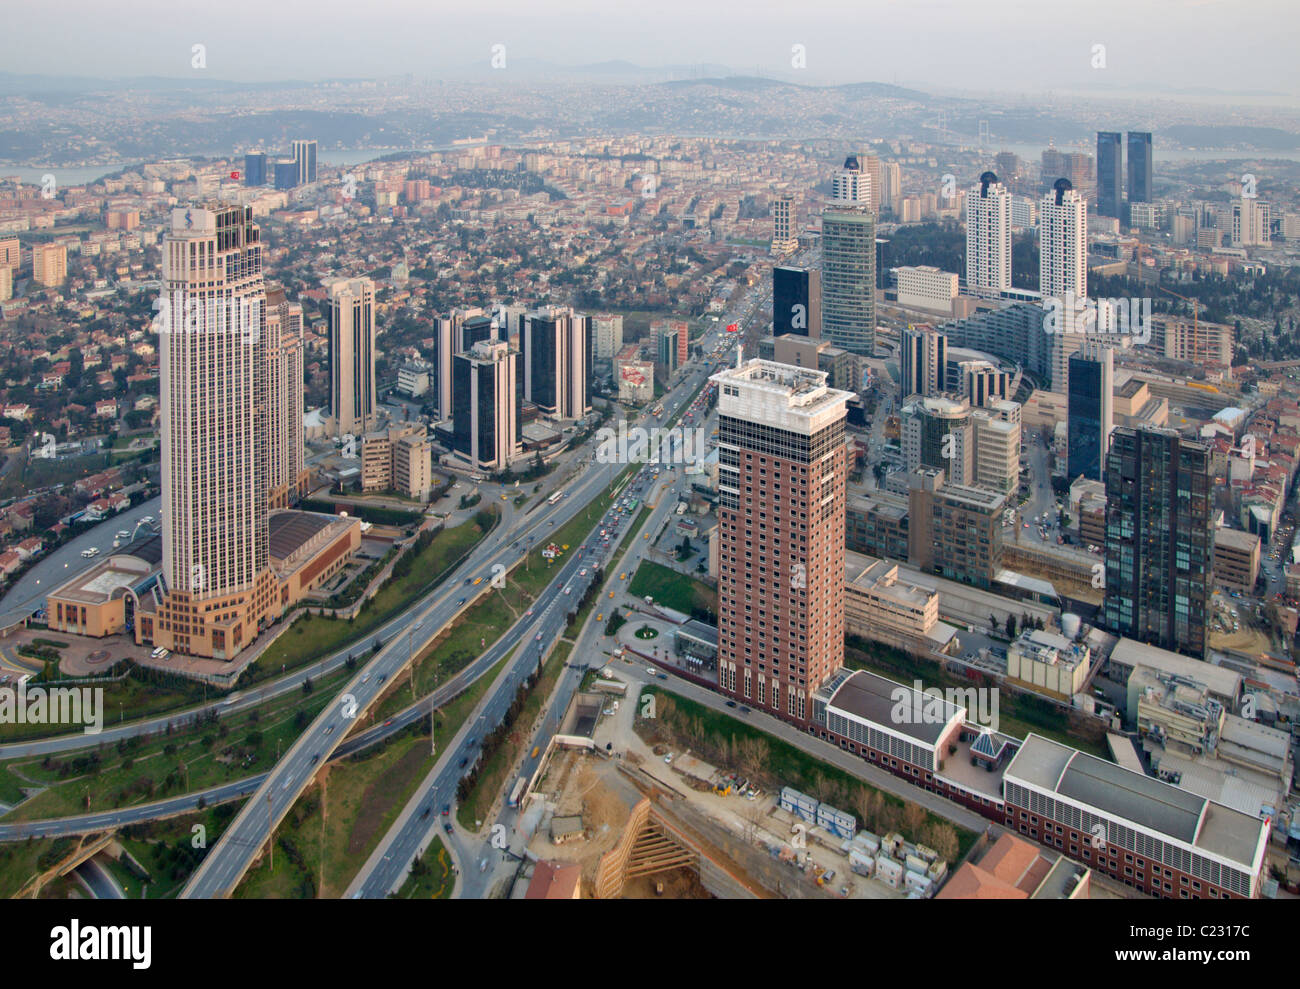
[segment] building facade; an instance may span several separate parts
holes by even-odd
[[[803,727],[813,719],[811,696],[842,664],[844,642],[845,404],[852,394],[827,387],[825,373],[755,360],[711,377],[718,388],[719,432],[719,624],[718,685],[722,692]]]

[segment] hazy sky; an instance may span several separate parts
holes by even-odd
[[[186,0],[73,0],[52,6],[10,1],[0,36],[0,69],[22,73],[86,74],[96,76],[191,75],[191,45],[205,44],[209,75],[257,80],[382,76],[408,72],[442,78],[460,75],[471,61],[487,66],[493,44],[505,44],[507,59],[547,60],[574,65],[620,59],[648,66],[709,63],[811,82],[881,81],[913,86],[1039,92],[1088,88],[1187,87],[1296,93],[1300,88],[1300,63],[1295,56],[1300,10],[1296,0],[962,0],[760,0],[744,3],[709,0],[456,0],[295,0],[289,3],[237,0],[192,4]],[[806,70],[791,69],[792,45],[805,45]],[[1093,68],[1093,45],[1105,45],[1105,68]]]

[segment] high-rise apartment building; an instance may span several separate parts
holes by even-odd
[[[13,270],[20,267],[21,256],[19,239],[15,237],[0,238],[0,266]]]
[[[329,347],[331,374],[331,407],[337,436],[351,435],[359,436],[373,429],[377,408],[375,370],[375,285],[370,278],[336,280],[328,286],[330,309]]]
[[[876,248],[874,211],[867,205],[829,206],[823,212],[822,243],[822,316],[823,338],[853,354],[870,357],[875,351],[875,320]]]
[[[518,355],[503,341],[479,342],[469,352],[455,355],[453,450],[465,460],[470,468],[494,472],[503,471],[520,453],[522,440],[519,397],[516,388]]]
[[[929,324],[909,324],[901,334],[900,365],[901,378],[900,387],[901,401],[905,402],[913,396],[928,397],[938,395],[949,389],[946,381],[947,363],[947,337]]]
[[[999,291],[1011,288],[1011,193],[998,181],[995,172],[983,172],[979,184],[971,189],[966,199],[966,284],[969,291]]]
[[[589,413],[590,340],[587,316],[574,313],[571,308],[551,306],[529,312],[524,316],[520,348],[524,366],[523,380],[526,398],[547,414],[558,419],[577,419]]]
[[[42,286],[49,287],[58,287],[67,279],[67,247],[62,244],[39,244],[32,247],[33,281]]]
[[[296,166],[296,179],[298,185],[313,183],[317,181],[317,140],[293,140],[291,145],[292,159]]]
[[[811,695],[842,665],[844,642],[844,581],[846,452],[844,428],[849,393],[828,387],[825,373],[756,359],[711,377],[718,388],[719,436],[719,558],[718,687],[723,693],[805,728],[814,717]]]
[[[1072,483],[1081,476],[1094,480],[1102,479],[1109,439],[1113,424],[1113,350],[1094,340],[1087,338],[1076,353],[1069,357],[1068,374],[1067,479]]]
[[[304,392],[304,357],[305,343],[302,305],[288,300],[283,287],[274,286],[267,289],[266,304],[267,405],[268,502],[271,508],[283,508],[295,503],[308,492],[309,472],[305,460],[303,415],[305,411]]]
[[[793,195],[787,193],[779,196],[774,200],[772,208],[773,216],[773,237],[771,247],[772,253],[780,255],[790,253],[798,249],[798,241],[795,208],[795,201]]]
[[[1152,427],[1134,428],[1119,426],[1112,431],[1106,462],[1105,590],[1102,617],[1105,628],[1118,635],[1204,659],[1207,643],[1206,624],[1211,612],[1214,531],[1212,522],[1213,482],[1210,465],[1212,449],[1208,444],[1184,440],[1176,430]]]
[[[591,316],[595,345],[594,353],[597,359],[610,360],[623,348],[623,316],[614,314],[601,314]]]
[[[249,207],[175,208],[162,247],[163,329],[160,335],[160,374],[163,598],[154,621],[156,638],[185,653],[228,659],[256,637],[261,624],[277,605],[269,559],[268,498],[266,314],[260,234]]]
[[[821,300],[821,274],[817,269],[786,266],[775,266],[773,270],[773,335],[778,336],[790,334],[820,338],[822,327]]]
[[[881,168],[881,192],[878,206],[897,212],[896,205],[902,196],[901,165],[896,162],[883,162]]]
[[[1269,207],[1267,203],[1262,203],[1256,198],[1244,196],[1232,205],[1231,224],[1231,242],[1233,247],[1255,246],[1268,244],[1270,240],[1270,230]]]
[[[1152,134],[1148,132],[1128,132],[1128,150],[1127,191],[1129,204],[1152,201],[1153,164]]]
[[[1051,192],[1039,202],[1039,242],[1040,257],[1039,290],[1044,298],[1064,299],[1069,296],[1081,299],[1087,295],[1086,202],[1067,179],[1057,179]]]
[[[1097,186],[1096,211],[1098,215],[1116,218],[1122,218],[1124,171],[1122,134],[1118,132],[1097,132]]]

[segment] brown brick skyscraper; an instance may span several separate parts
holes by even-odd
[[[723,693],[804,727],[813,716],[811,694],[842,665],[844,638],[845,472],[844,424],[849,393],[826,386],[826,373],[765,361],[753,360],[712,377],[719,389],[719,688]]]

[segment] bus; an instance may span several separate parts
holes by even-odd
[[[557,491],[552,493],[548,499],[548,505],[554,505],[563,498],[563,491]]]
[[[628,514],[635,514],[638,508],[639,503],[638,499],[634,498],[630,501],[628,508]]]
[[[521,776],[516,782],[513,787],[509,797],[508,804],[510,807],[515,808],[519,806],[519,802],[527,785],[527,778]]]

